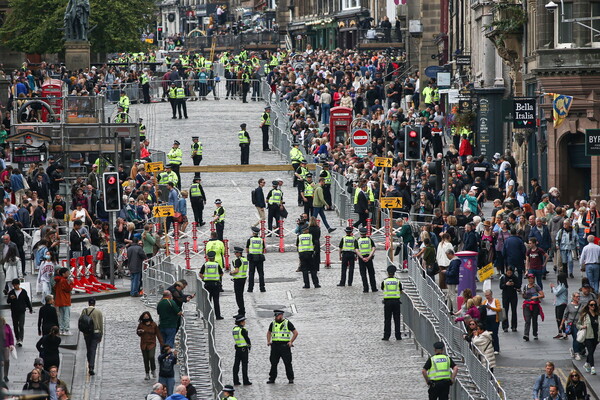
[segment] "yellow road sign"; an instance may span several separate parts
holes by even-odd
[[[163,162],[150,162],[152,163],[147,163],[145,164],[145,168],[147,172],[159,172],[164,170],[164,166]]]
[[[384,197],[382,198],[381,199],[381,208],[402,208],[403,206],[403,199],[400,197]]]
[[[153,216],[156,217],[170,217],[174,216],[175,211],[174,210],[174,206],[170,205],[167,205],[163,206],[158,206],[154,207],[153,212]]]
[[[392,158],[380,157],[375,157],[375,166],[378,167],[392,167],[393,160]]]
[[[489,263],[483,267],[479,270],[478,270],[477,274],[480,282],[482,282],[487,279],[491,278],[493,276],[494,272],[493,264]]]

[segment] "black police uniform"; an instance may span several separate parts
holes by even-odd
[[[442,379],[444,380],[431,381],[431,383],[428,390],[429,400],[449,400],[449,395],[450,387],[452,383],[451,379]],[[432,364],[431,358],[429,358],[423,367],[424,370],[428,370],[431,368]],[[453,370],[456,365],[453,360],[449,356],[450,362],[450,369]]]
[[[219,299],[221,288],[221,281],[207,281],[203,283],[206,290],[207,290],[213,303],[216,319],[223,319],[220,312],[220,304]],[[204,274],[205,268],[205,264],[203,264],[199,272],[200,274]],[[219,275],[223,276],[223,270],[219,265],[218,269]]]
[[[346,286],[346,276],[348,286],[352,286],[356,258],[356,254],[354,250],[350,251],[342,251],[341,256],[342,267],[341,272],[341,277],[340,282],[338,286]],[[340,240],[339,248],[342,249],[346,235]],[[352,248],[355,249],[355,243]],[[356,240],[354,237],[354,243]]]
[[[259,279],[259,288],[261,292],[266,292],[264,276],[264,266],[265,258],[264,254],[249,254],[250,244],[252,237],[247,240],[246,246],[247,252],[247,258],[249,262],[248,283],[248,292],[253,292],[254,284],[255,273],[258,273]],[[263,238],[263,250],[265,247],[265,243]]]
[[[241,364],[243,383],[246,385],[251,384],[248,375],[248,366],[249,352],[251,348],[251,342],[248,334],[248,330],[244,327],[241,327],[240,333],[245,340],[248,346],[241,347],[235,346],[235,356],[233,368],[233,376],[235,385],[240,385],[239,376],[239,369]]]
[[[246,282],[247,278],[239,278],[233,279],[234,287],[234,292],[236,300],[236,303],[238,307],[238,315],[245,315],[245,304],[243,295]],[[236,258],[233,262],[233,268],[241,268],[242,264],[241,258]]]
[[[269,382],[275,382],[278,373],[277,369],[279,360],[282,359],[285,367],[287,379],[293,383],[294,378],[294,374],[292,362],[292,354],[291,349],[288,344],[289,341],[271,341],[271,351],[270,358],[271,368],[269,374]],[[290,332],[296,331],[296,329],[292,322],[288,320],[287,325]],[[273,326],[274,322],[270,322],[269,331],[273,332]]]
[[[384,334],[383,339],[386,340],[391,336],[391,322],[393,317],[394,322],[395,334],[395,338],[398,340],[402,340],[400,328],[400,311],[401,302],[399,298],[383,298],[384,310]],[[381,290],[385,290],[385,281],[382,281],[381,286]],[[402,291],[402,284],[398,281],[399,286],[399,290]]]
[[[192,196],[190,192],[190,197],[189,197],[194,216],[194,221],[200,226],[204,225],[203,218],[203,211],[205,204],[206,196],[201,183],[197,182],[200,192],[200,196]]]

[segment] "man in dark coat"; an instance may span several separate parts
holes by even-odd
[[[136,234],[132,243],[128,248],[127,253],[128,265],[131,277],[131,284],[130,295],[133,297],[138,297],[139,295],[141,279],[141,275],[143,267],[143,262],[146,258],[146,255],[142,248],[140,239]]]

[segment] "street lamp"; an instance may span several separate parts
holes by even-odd
[[[566,19],[565,17],[564,4],[564,0],[560,0],[561,7],[560,22],[576,23],[600,35],[600,30],[596,29],[591,26],[585,24],[581,21],[586,21],[600,20],[600,16],[592,17],[572,18]],[[552,13],[559,7],[554,1],[550,0],[544,7],[551,13]]]

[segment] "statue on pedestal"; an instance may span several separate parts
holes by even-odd
[[[90,5],[89,0],[69,0],[65,13],[64,18],[65,39],[68,41],[88,41]]]

